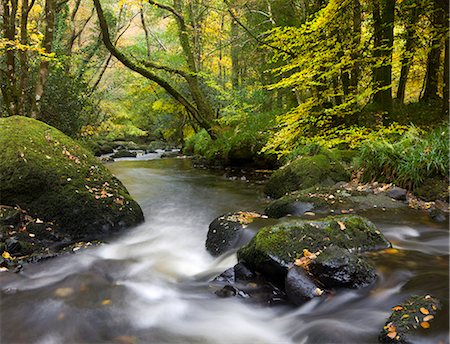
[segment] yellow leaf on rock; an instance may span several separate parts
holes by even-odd
[[[401,306],[396,306],[391,309],[394,311],[398,311],[403,309],[403,307]]]
[[[387,335],[387,337],[392,338],[390,339],[394,339],[397,335],[397,332],[389,332]]]
[[[5,251],[2,253],[2,257],[5,259],[11,259],[11,256],[9,252]]]
[[[109,299],[105,299],[100,303],[103,305],[109,305],[113,302]]]
[[[422,328],[426,329],[430,327],[430,326],[429,322],[421,322],[420,324]]]
[[[425,315],[428,315],[429,313],[429,311],[425,308],[421,307],[423,308],[420,308],[420,312]]]
[[[399,253],[399,250],[394,248],[391,248],[384,250],[385,253],[390,254],[395,254]]]

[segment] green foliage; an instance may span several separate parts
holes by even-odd
[[[428,134],[422,132],[415,127],[411,127],[399,140],[395,141],[384,138],[370,139],[361,144],[357,161],[357,166],[363,169],[363,177],[366,181],[374,179],[389,182],[393,182],[400,186],[413,189],[420,185],[425,179],[435,177],[448,178],[449,164],[449,130],[447,126],[437,128]]]
[[[188,138],[185,143],[185,151],[197,155],[204,157],[208,160],[218,159],[227,162],[234,159],[246,159],[250,160],[264,156],[259,154],[263,146],[269,138],[269,134],[267,129],[273,125],[275,117],[274,113],[267,113],[255,114],[242,112],[231,116],[222,117],[219,121],[222,125],[218,138],[213,141],[206,132],[202,130]]]
[[[42,100],[40,119],[46,123],[60,130],[70,136],[77,136],[80,132],[82,126],[97,122],[99,111],[95,102],[95,98],[89,92],[88,85],[81,80],[74,77],[66,71],[65,66],[56,66],[50,70],[51,72],[45,86],[45,91]]]

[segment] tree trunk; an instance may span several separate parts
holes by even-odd
[[[444,33],[448,37],[448,21],[445,21],[445,13],[448,12],[448,4],[442,7],[442,2],[438,1],[433,2],[435,6],[431,15],[431,21],[433,28],[433,37],[431,41],[431,46],[428,54],[424,84],[424,89],[422,94],[421,101],[427,102],[439,99],[438,89],[441,48],[441,41]]]
[[[401,60],[401,69],[396,98],[400,104],[404,104],[405,93],[408,76],[415,45],[415,40],[414,29],[411,25],[411,27],[407,28],[406,36],[406,40],[403,54]]]
[[[361,38],[361,7],[360,0],[353,0],[353,36],[354,34],[353,51],[351,55],[353,63],[353,68],[352,66],[351,73],[349,83],[350,89],[352,92],[356,92],[360,77],[360,66],[358,61],[359,55],[357,52],[360,44]]]
[[[377,108],[388,113],[392,112],[392,60],[393,38],[394,18],[395,0],[374,0],[373,7],[374,35],[374,56],[378,65],[373,68],[373,82],[376,90],[373,97],[373,101]]]
[[[20,91],[17,82],[15,58],[15,49],[6,49],[5,56],[5,60],[6,70],[0,72],[2,73],[1,81],[1,88],[6,108],[9,115],[20,115]],[[16,23],[15,21],[18,8],[18,0],[2,0],[3,33],[4,37],[12,43],[15,41],[16,29]]]
[[[151,56],[151,51],[150,36],[148,28],[146,24],[145,18],[144,15],[144,9],[142,5],[141,4],[140,11],[140,16],[142,27],[144,31],[146,44],[147,52],[147,57],[150,58]]]
[[[449,113],[449,105],[450,101],[449,86],[450,81],[449,77],[449,58],[450,60],[449,51],[449,37],[447,36],[445,40],[445,45],[444,70],[443,91],[443,102],[442,106],[443,110],[443,117],[447,119],[448,119]]]
[[[45,21],[46,25],[44,37],[42,45],[46,53],[51,53],[54,34],[56,13],[56,0],[46,0],[45,5]],[[34,108],[32,114],[32,118],[38,118],[40,110],[40,102],[43,96],[45,84],[47,80],[49,73],[49,60],[45,58],[41,60],[39,68],[38,77],[35,92],[35,101]]]
[[[232,40],[231,47],[231,76],[232,86],[234,90],[238,90],[240,83],[240,77],[239,54],[239,43],[237,39],[239,32],[238,25],[233,19],[231,22],[231,27],[230,36]]]

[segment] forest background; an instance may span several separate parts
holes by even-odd
[[[391,182],[411,190],[428,189],[437,184],[448,193],[449,21],[448,2],[443,0],[186,0],[137,1],[81,0],[2,0],[0,24],[0,79],[1,85],[0,116],[20,115],[32,117],[54,126],[94,150],[110,141],[123,140],[144,143],[155,141],[182,148],[187,153],[203,157],[207,162],[241,166],[276,167],[300,157],[327,150],[351,164],[355,174],[362,171],[364,179]]]

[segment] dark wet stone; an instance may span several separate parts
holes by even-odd
[[[273,202],[265,209],[265,213],[272,218],[280,218],[289,215],[302,216],[305,212],[316,211],[316,207],[314,203],[305,201],[298,201],[294,199],[284,199],[282,198]]]
[[[11,254],[14,255],[16,255],[21,252],[22,246],[20,242],[15,238],[10,238],[5,241],[5,250]]]
[[[252,222],[254,218],[260,217],[260,214],[249,212],[238,212],[236,213],[228,213],[220,216],[211,222],[207,236],[206,243],[206,248],[208,252],[215,256],[217,256],[231,249],[236,247],[237,244],[242,236],[244,230],[248,223]]]
[[[181,153],[179,151],[175,151],[167,150],[169,151],[165,151],[162,155],[161,153],[161,158],[173,158],[181,156]]]
[[[325,249],[314,259],[308,265],[309,272],[323,285],[327,288],[337,288],[341,287],[350,288],[361,288],[369,285],[376,280],[376,273],[374,267],[361,258],[345,249],[332,246]]]
[[[215,293],[217,296],[225,298],[226,297],[230,297],[234,296],[238,293],[237,289],[230,285],[226,285],[221,289],[217,290]]]
[[[321,296],[322,291],[316,284],[308,275],[302,267],[295,266],[289,270],[286,277],[285,286],[285,290],[289,301],[297,305],[301,305],[315,297]]]
[[[242,263],[239,263],[234,266],[234,276],[236,281],[249,281],[255,278],[256,276],[249,268]]]
[[[133,157],[133,158],[137,156],[137,154],[136,152],[132,152],[124,149],[120,150],[119,150],[110,156],[110,157],[114,159],[119,158]]]
[[[387,195],[392,198],[396,200],[402,201],[406,201],[407,190],[399,187],[395,187],[393,188],[387,192]]]
[[[16,225],[20,222],[21,218],[21,212],[20,210],[13,207],[0,205],[0,225]]]
[[[448,213],[445,212],[440,209],[436,208],[433,208],[429,210],[429,214],[432,219],[437,222],[442,223],[447,221],[448,217]]]
[[[249,302],[264,305],[270,305],[287,304],[287,299],[284,290],[270,282],[263,276],[257,273],[252,272],[242,262],[227,270],[215,278],[210,283],[211,288],[220,288],[215,291],[215,294],[221,297],[227,297],[236,296],[244,299]]]
[[[416,337],[421,330],[425,329],[432,330],[432,322],[433,322],[437,312],[440,308],[440,301],[429,295],[423,296],[412,296],[401,304],[393,307],[391,315],[387,320],[378,338],[381,343],[402,343],[402,344],[418,342]]]

